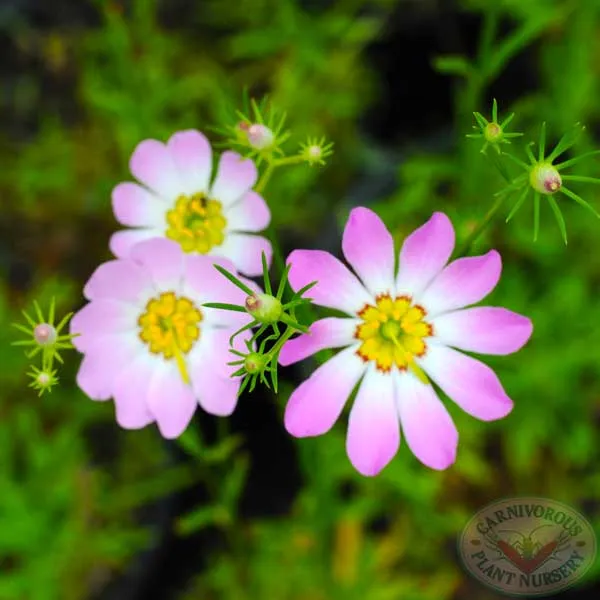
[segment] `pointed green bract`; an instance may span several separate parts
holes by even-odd
[[[538,238],[539,233],[540,217],[540,202],[541,194],[538,192],[534,192],[534,226],[533,241],[536,242]]]
[[[548,200],[552,209],[564,242],[567,246],[567,237],[566,226],[564,218],[556,201],[553,196],[548,196]]]
[[[311,282],[291,295],[291,300],[285,304],[281,303],[292,264],[287,264],[283,271],[277,290],[277,296],[272,296],[272,286],[269,277],[266,256],[263,252],[261,259],[265,293],[254,292],[230,272],[218,265],[214,265],[220,273],[248,294],[244,306],[209,301],[202,306],[218,309],[249,313],[249,321],[232,334],[229,339],[230,351],[237,359],[229,362],[229,366],[240,367],[232,373],[231,377],[242,377],[238,395],[245,391],[252,392],[258,381],[268,387],[277,391],[278,385],[277,371],[279,354],[286,341],[296,333],[307,333],[310,329],[297,320],[294,311],[297,306],[310,303],[310,299],[302,297],[304,293],[312,288],[317,282]],[[246,352],[242,352],[232,347],[236,337],[245,331],[256,329],[252,336],[244,341]],[[271,315],[270,309],[275,307],[277,303],[277,316],[263,319],[262,315],[265,310]],[[286,328],[281,332],[280,324]],[[264,335],[270,328],[272,333]],[[270,373],[270,384],[266,373]]]
[[[540,225],[541,196],[547,197],[560,231],[563,242],[567,243],[566,225],[558,204],[552,196],[560,191],[600,219],[600,214],[587,202],[576,193],[564,186],[564,182],[600,185],[600,178],[581,175],[562,174],[562,170],[576,165],[582,160],[600,154],[600,150],[594,150],[554,165],[554,160],[574,145],[585,128],[578,124],[562,136],[551,152],[546,157],[546,123],[542,122],[540,129],[537,151],[534,155],[531,142],[524,147],[529,163],[525,162],[508,152],[503,152],[492,158],[492,162],[508,184],[494,196],[502,198],[515,192],[519,194],[506,219],[507,223],[513,218],[527,199],[533,188],[533,208],[534,214],[533,239],[538,240]],[[525,172],[513,178],[502,161],[503,157]],[[479,124],[483,124],[483,117],[477,113],[476,118]],[[502,123],[502,127],[512,120],[512,114]]]
[[[481,133],[477,134],[467,134],[467,138],[478,139],[484,138],[484,142],[480,151],[481,153],[486,154],[488,147],[492,146],[497,154],[501,154],[501,150],[500,146],[504,144],[510,144],[509,138],[519,137],[523,134],[519,132],[506,132],[505,129],[514,117],[514,113],[512,113],[500,123],[498,117],[498,104],[496,99],[493,99],[491,114],[491,121],[488,121],[480,112],[474,112],[473,114]]]
[[[54,324],[56,313],[56,300],[53,296],[50,302],[46,317],[37,300],[33,301],[34,311],[37,322],[25,310],[21,311],[28,326],[17,322],[11,324],[16,330],[26,335],[28,339],[12,341],[11,345],[31,348],[24,353],[30,361],[41,354],[41,368],[33,366],[28,374],[33,380],[29,385],[38,390],[40,397],[45,391],[50,392],[59,380],[56,375],[57,371],[53,368],[54,361],[64,364],[60,351],[74,348],[72,341],[79,334],[59,334],[69,321],[73,313],[67,313],[55,328]],[[52,329],[52,336],[42,338],[39,326]]]
[[[578,195],[570,190],[562,186],[561,192],[577,202],[581,206],[585,208],[593,214],[598,218],[600,218],[600,214],[587,202]]]
[[[526,199],[529,193],[529,188],[525,187],[522,192],[517,201],[513,206],[506,220],[507,224],[513,217],[521,207]]]

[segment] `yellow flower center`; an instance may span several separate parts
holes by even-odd
[[[185,252],[197,252],[205,255],[214,247],[222,244],[225,237],[224,231],[227,222],[222,213],[222,205],[219,201],[207,198],[204,193],[197,193],[190,196],[182,195],[176,200],[175,207],[167,212],[166,219],[168,226],[165,235],[169,238],[179,243]]]
[[[413,359],[424,355],[427,349],[425,338],[433,335],[433,327],[424,320],[426,312],[421,306],[413,305],[409,297],[400,296],[393,299],[387,294],[377,296],[375,306],[367,304],[357,315],[364,321],[357,326],[354,337],[363,342],[356,353],[366,362],[374,361],[377,369],[383,372],[389,372],[394,364],[401,370],[411,369],[418,377],[427,379]]]
[[[145,312],[139,317],[138,322],[140,329],[139,335],[141,340],[148,345],[150,352],[161,355],[166,359],[176,359],[181,375],[185,382],[189,384],[189,379],[182,356],[188,353],[200,336],[199,324],[203,318],[202,314],[188,298],[176,296],[174,292],[166,292],[148,301]]]

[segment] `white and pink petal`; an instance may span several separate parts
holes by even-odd
[[[117,185],[112,191],[112,200],[113,210],[116,218],[122,225],[134,227],[160,228],[164,226],[166,212],[170,209],[170,205],[163,199],[138,184],[131,182],[124,182]]]
[[[216,177],[210,192],[211,197],[221,202],[226,208],[238,200],[252,188],[256,182],[258,177],[258,171],[253,161],[249,159],[244,158],[236,152],[229,151],[225,151],[221,156],[218,167]]]
[[[268,226],[271,219],[270,211],[263,197],[256,192],[250,190],[243,195],[239,201],[234,204],[226,211],[225,216],[227,223],[227,228],[229,231],[250,232],[258,232],[263,230]]]
[[[167,146],[182,183],[183,191],[188,194],[203,193],[208,192],[212,170],[212,149],[206,136],[197,130],[185,130],[173,134],[167,142]]]
[[[375,476],[388,464],[397,453],[400,442],[400,429],[398,412],[395,402],[395,392],[394,379],[391,373],[382,373],[371,367],[367,371],[359,387],[349,418],[346,447],[349,458],[355,468],[364,476]]]
[[[185,430],[189,424],[197,407],[197,402],[191,386],[183,381],[182,377],[175,363],[158,360],[155,365],[148,390],[147,401],[148,410],[155,420],[162,436],[167,439],[173,439],[179,437]]]
[[[211,250],[211,255],[227,258],[232,261],[238,271],[248,276],[259,276],[262,272],[262,253],[264,252],[267,260],[267,264],[270,264],[272,256],[272,249],[270,241],[261,236],[250,234],[232,232],[227,235],[222,245],[215,247]]]
[[[105,299],[113,299],[138,305],[146,299],[153,289],[152,281],[149,274],[139,266],[130,261],[112,260],[102,264],[95,270],[86,284],[83,291],[84,295],[88,300]]]
[[[427,311],[431,317],[441,313],[472,305],[482,300],[494,289],[498,282],[500,277],[502,266],[500,255],[494,249],[482,256],[460,258],[449,264],[416,299]]]
[[[413,232],[405,239],[400,252],[398,277],[396,283],[396,290],[399,295],[406,295],[413,296],[419,294],[442,270],[449,260],[455,245],[455,235],[453,225],[444,213],[436,212],[426,223]]]
[[[115,379],[139,355],[140,343],[133,336],[126,334],[105,335],[86,346],[86,351],[76,377],[77,384],[87,396],[95,400],[106,400],[113,396]]]
[[[239,377],[230,377],[237,368],[226,363],[240,359],[230,351],[229,339],[234,330],[209,328],[204,330],[200,342],[189,355],[188,362],[193,389],[200,405],[207,413],[219,416],[229,416],[234,410],[238,400],[237,396],[241,382]],[[250,332],[244,332],[236,337],[234,343],[234,349],[247,352],[244,342],[250,338]]]
[[[356,342],[354,334],[360,321],[356,319],[346,318],[329,317],[314,322],[310,327],[308,332],[286,342],[283,347],[279,356],[279,363],[284,366],[292,364],[302,360],[321,350],[348,346]]]
[[[483,363],[456,350],[444,346],[431,343],[428,347],[426,354],[418,360],[421,367],[442,390],[452,400],[463,410],[475,418],[485,421],[491,421],[506,417],[512,411],[513,403],[504,390],[498,378],[492,369]]]
[[[132,248],[139,243],[154,238],[159,238],[164,237],[164,229],[152,228],[141,228],[137,229],[123,230],[114,233],[109,240],[109,247],[112,253],[117,257],[123,259],[129,258]]]
[[[376,295],[385,293],[394,294],[395,288],[394,276],[395,272],[395,265],[394,244],[392,236],[378,215],[369,209],[363,207],[359,207],[352,210],[345,226],[342,243],[342,247],[345,258],[360,278],[372,295]]]
[[[422,382],[410,372],[402,372],[397,375],[397,402],[403,434],[407,444],[415,456],[424,464],[432,469],[443,470],[447,468],[455,462],[458,443],[458,433],[453,421],[448,412],[436,394],[432,386]]]
[[[533,324],[529,318],[501,307],[475,307],[442,314],[431,321],[436,339],[443,344],[465,351],[496,355],[506,355],[517,351],[525,345],[531,336],[533,329]]]
[[[148,393],[159,358],[145,353],[140,353],[133,362],[128,365],[115,379],[113,392],[116,420],[119,425],[126,429],[140,429],[155,421],[148,408]]]
[[[367,304],[373,304],[373,299],[355,275],[340,261],[328,252],[317,250],[295,250],[288,256],[287,263],[291,265],[289,280],[291,286],[295,292],[314,281],[318,282],[305,295],[313,300],[315,304],[337,309],[354,316]]]
[[[172,203],[180,194],[185,192],[185,187],[181,180],[176,166],[166,145],[156,140],[150,139],[140,142],[134,151],[130,160],[130,171],[143,184],[167,201]]]
[[[312,375],[297,387],[291,395],[285,410],[284,423],[288,432],[296,437],[306,437],[322,435],[331,429],[339,417],[348,398],[364,372],[366,368],[362,360],[356,355],[354,347],[340,352],[334,357],[316,369]]]
[[[181,286],[184,274],[184,254],[179,244],[166,238],[155,238],[143,241],[132,248],[130,255],[131,260],[136,263],[150,275],[157,290],[178,292]]]
[[[94,300],[83,307],[73,316],[70,322],[70,333],[78,335],[71,340],[73,344],[80,352],[85,352],[88,348],[93,347],[100,338],[122,334],[135,335],[139,310],[135,305],[108,298]]]

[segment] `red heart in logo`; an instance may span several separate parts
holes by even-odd
[[[552,553],[558,544],[556,541],[550,542],[541,547],[535,555],[531,558],[525,559],[509,544],[502,540],[498,540],[497,546],[507,559],[522,572],[528,575],[532,573],[544,563]]]

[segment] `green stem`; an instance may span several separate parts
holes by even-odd
[[[273,172],[278,165],[277,161],[271,160],[260,178],[260,179],[255,188],[256,193],[262,193],[267,184],[271,177]]]
[[[485,13],[482,34],[480,38],[478,52],[478,68],[481,73],[486,73],[487,68],[492,54],[493,47],[497,33],[499,20],[499,11],[496,6]]]
[[[472,246],[490,224],[499,211],[503,204],[506,196],[499,196],[495,201],[482,220],[459,248],[457,252],[456,259],[465,256],[469,253]]]
[[[275,166],[289,165],[294,164],[298,164],[302,163],[306,161],[305,157],[301,154],[293,156],[285,157],[274,161]]]
[[[508,173],[505,165],[497,154],[492,154],[492,161],[494,165],[504,179],[510,184],[514,183],[513,182]],[[513,155],[507,155],[512,156]]]
[[[286,330],[269,351],[266,355],[269,357],[269,361],[267,361],[267,364],[277,355],[285,343],[297,330],[289,325]]]
[[[460,247],[457,253],[457,257],[461,257],[467,255],[475,242],[489,225],[500,209],[506,197],[505,194],[496,198],[495,202],[485,215],[483,219]],[[492,154],[492,162],[502,176],[510,185],[513,181],[508,174],[505,165],[497,155]]]

